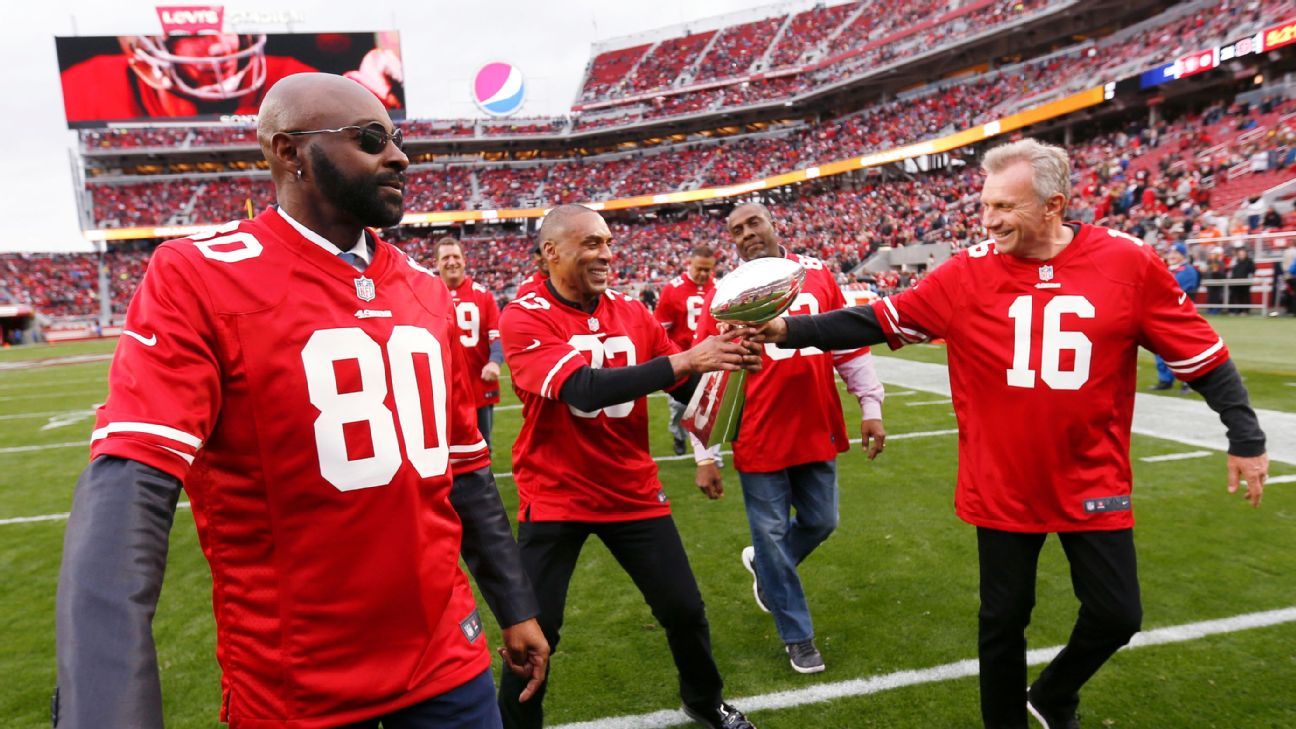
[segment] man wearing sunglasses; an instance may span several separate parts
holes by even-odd
[[[110,396],[98,415],[89,464],[79,481],[67,530],[57,607],[59,686],[52,708],[57,727],[163,727],[161,692],[151,626],[163,578],[169,530],[183,485],[212,571],[218,659],[222,670],[221,718],[233,727],[412,729],[500,727],[482,622],[458,559],[462,553],[504,631],[502,653],[509,668],[530,679],[527,696],[543,682],[549,650],[534,616],[539,612],[489,468],[486,444],[479,433],[449,294],[441,280],[368,231],[400,222],[407,159],[382,103],[363,87],[338,75],[302,74],[283,80],[269,92],[259,114],[258,137],[274,178],[278,203],[255,218],[159,246],[128,312],[126,330],[109,375]]]

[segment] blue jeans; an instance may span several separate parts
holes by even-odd
[[[814,638],[813,626],[797,566],[834,531],[839,522],[836,461],[808,463],[769,473],[739,473],[755,556],[755,568],[765,604],[773,615],[777,631],[784,643],[802,642]]]
[[[1164,359],[1159,355],[1155,355],[1155,360],[1158,377],[1159,382],[1165,384],[1172,383],[1176,378]]]

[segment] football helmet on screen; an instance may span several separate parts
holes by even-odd
[[[238,98],[262,88],[266,79],[265,34],[209,34],[161,36],[123,36],[119,38],[131,69],[141,81],[153,89],[181,94],[202,101],[219,101]]]

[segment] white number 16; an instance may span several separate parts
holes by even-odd
[[[1050,388],[1058,390],[1079,390],[1089,378],[1092,349],[1092,341],[1082,332],[1061,330],[1061,319],[1063,314],[1071,314],[1083,319],[1092,319],[1095,315],[1095,308],[1085,297],[1069,295],[1052,298],[1043,308],[1042,345],[1040,364],[1041,378]],[[1029,368],[1033,311],[1033,296],[1023,295],[1016,298],[1008,310],[1008,317],[1014,320],[1014,339],[1012,369],[1007,370],[1007,384],[1014,387],[1035,388],[1035,371]],[[1061,353],[1064,349],[1074,351],[1074,363],[1071,370],[1060,369]]]

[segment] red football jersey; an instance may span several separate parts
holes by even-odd
[[[788,349],[767,342],[762,355],[763,366],[760,372],[747,374],[745,382],[746,398],[733,448],[735,469],[750,473],[767,473],[806,463],[832,460],[850,448],[834,372],[834,365],[868,353],[868,347],[831,353],[816,348]],[[805,282],[793,305],[787,312],[788,316],[823,313],[844,307],[844,297],[832,276],[818,259],[787,253],[786,257],[803,265],[806,270]],[[714,289],[705,300],[696,337],[701,338],[717,333],[716,322],[709,312]]]
[[[463,349],[467,372],[472,381],[478,408],[498,403],[500,399],[500,381],[488,382],[481,378],[481,372],[489,360],[491,344],[499,339],[499,310],[491,291],[466,276],[458,287],[450,290],[454,304],[460,335],[457,341]]]
[[[109,377],[110,395],[98,415],[91,456],[112,455],[145,463],[182,479],[211,568],[224,713],[232,727],[308,729],[355,722],[443,693],[482,673],[491,663],[469,585],[459,566],[461,524],[449,501],[452,468],[475,469],[490,463],[471,402],[454,394],[467,391],[462,360],[452,338],[459,336],[447,290],[436,275],[419,268],[388,243],[377,242],[374,261],[363,274],[300,235],[272,208],[255,219],[159,246],[131,303]]]
[[[670,281],[662,288],[654,315],[673,342],[683,350],[691,347],[703,308],[704,302],[715,287],[714,280],[710,277],[705,284],[698,284],[685,275],[681,274]]]
[[[543,289],[548,277],[544,272],[536,271],[523,281],[518,287],[514,297],[515,299],[520,298],[538,289]]]
[[[1124,529],[1133,526],[1129,453],[1138,346],[1143,346],[1164,357],[1179,378],[1192,381],[1228,359],[1224,343],[1199,314],[1155,253],[1136,238],[1102,227],[1075,224],[1076,236],[1052,261],[1040,262],[998,253],[990,240],[965,250],[930,272],[917,287],[872,304],[892,349],[928,337],[946,339],[953,404],[959,427],[959,465],[955,504],[959,517],[973,524],[1007,531],[1044,532]]]
[[[670,507],[649,453],[647,398],[605,407],[595,412],[580,411],[559,399],[563,384],[580,367],[618,367],[635,365],[679,351],[642,303],[609,289],[590,315],[558,299],[544,285],[505,306],[501,318],[501,333],[514,389],[523,404],[523,426],[512,450],[514,479],[519,492],[519,521],[580,521],[603,522],[650,518],[670,514]]]

